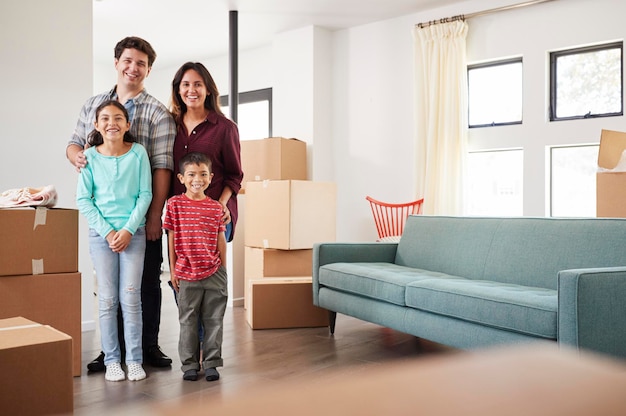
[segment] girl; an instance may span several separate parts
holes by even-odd
[[[120,304],[122,308],[125,345],[125,355],[129,381],[143,380],[146,376],[142,366],[142,335],[141,286],[146,241],[145,230],[145,217],[152,198],[152,178],[149,158],[144,147],[136,143],[128,131],[130,126],[128,113],[124,106],[114,99],[101,104],[96,110],[95,130],[90,133],[87,141],[90,147],[83,151],[88,164],[81,170],[77,186],[77,207],[88,221],[90,253],[96,274],[99,296],[99,316],[102,348],[105,355],[106,374],[105,379],[109,381],[122,381],[127,376],[121,366],[121,354],[118,336],[117,311]]]

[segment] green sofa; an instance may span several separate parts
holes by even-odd
[[[502,218],[431,216],[416,215],[409,217],[400,243],[318,243],[313,248],[313,303],[330,311],[330,332],[334,333],[337,312],[460,349],[472,349],[496,345],[547,341],[626,358],[626,219],[602,218]]]

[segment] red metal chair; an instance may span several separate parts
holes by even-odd
[[[412,214],[421,214],[422,210],[423,198],[415,201],[404,203],[400,203],[396,204],[379,201],[367,195],[365,199],[369,201],[378,234],[378,241],[390,241],[397,242],[402,234],[407,217]]]

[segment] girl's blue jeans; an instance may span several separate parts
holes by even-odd
[[[117,314],[119,305],[122,310],[125,346],[125,360],[126,364],[136,363],[141,364],[143,360],[142,341],[142,319],[141,286],[146,244],[145,228],[141,227],[134,234],[128,247],[122,253],[115,253],[109,247],[108,242],[93,229],[89,229],[89,243],[90,253],[95,271],[98,288],[99,308],[99,318],[102,348],[105,355],[105,365],[121,361],[121,355],[118,334]]]

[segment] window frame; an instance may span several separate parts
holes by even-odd
[[[494,122],[487,124],[476,124],[474,125],[470,124],[470,120],[469,87],[469,74],[470,70],[499,66],[507,65],[515,63],[522,63],[522,95],[523,93],[523,56],[518,57],[516,57],[486,62],[468,65],[467,67],[468,89],[468,106],[467,110],[468,122],[468,129],[477,128],[492,127],[516,125],[523,124],[523,95],[522,98],[522,112],[520,121],[502,122]]]
[[[549,95],[549,121],[552,122],[556,121],[575,120],[607,117],[624,116],[624,68],[623,41],[611,42],[588,46],[573,48],[550,52],[549,55]],[[584,115],[561,117],[556,116],[557,101],[557,62],[558,58],[566,56],[575,55],[592,52],[595,52],[612,49],[620,49],[620,85],[621,91],[620,112],[593,114],[588,113]]]
[[[239,104],[246,104],[255,102],[268,101],[268,112],[269,110],[268,119],[268,137],[273,137],[273,119],[272,115],[273,113],[272,92],[272,88],[266,88],[262,89],[238,93]],[[219,100],[220,106],[229,106],[229,95],[220,95]]]

